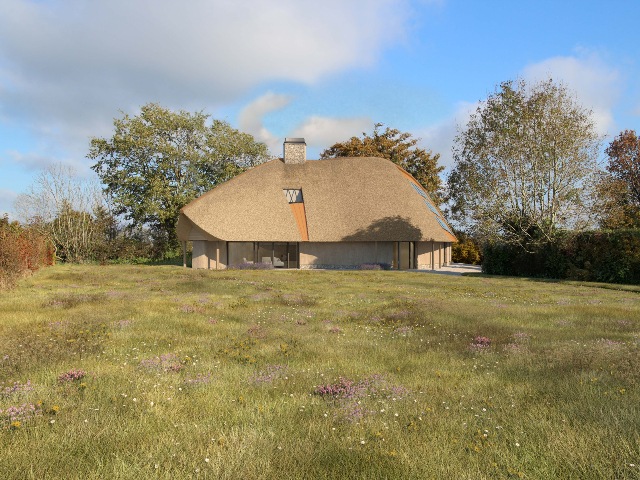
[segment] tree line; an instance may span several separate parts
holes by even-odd
[[[502,82],[477,108],[465,125],[459,126],[453,149],[454,163],[444,183],[440,176],[444,170],[438,154],[419,146],[420,139],[377,122],[372,131],[332,145],[321,153],[322,160],[342,156],[380,157],[389,159],[413,175],[440,207],[457,230],[461,241],[457,250],[465,261],[478,262],[481,253],[474,246],[502,242],[528,253],[554,240],[559,232],[604,229],[640,228],[640,140],[633,130],[622,131],[606,148],[606,166],[599,165],[603,140],[597,133],[591,111],[583,107],[565,86],[550,79],[532,85],[522,80]],[[114,120],[112,137],[91,139],[88,158],[95,162],[92,167],[102,185],[93,184],[58,166],[43,172],[29,191],[18,198],[15,209],[28,224],[50,239],[60,260],[73,262],[130,260],[138,257],[159,259],[175,255],[179,247],[175,227],[180,209],[195,198],[245,170],[273,158],[263,143],[202,112],[173,111],[153,103],[144,105],[136,116],[125,115]]]

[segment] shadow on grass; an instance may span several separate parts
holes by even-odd
[[[607,283],[599,282],[592,282],[580,280],[558,279],[514,276],[496,275],[481,273],[463,273],[459,275],[467,277],[501,279],[517,279],[525,281],[535,282],[539,283],[558,284],[576,286],[582,286],[592,288],[598,288],[636,293],[640,293],[640,285]]]

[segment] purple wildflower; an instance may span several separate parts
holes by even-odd
[[[403,326],[396,328],[394,331],[394,333],[404,336],[408,335],[412,331],[412,327],[410,326]]]
[[[286,375],[287,367],[283,365],[268,365],[265,370],[260,372],[250,380],[257,384],[266,383],[270,383],[278,379],[282,378]]]
[[[484,351],[488,349],[491,345],[492,341],[490,338],[483,336],[476,336],[470,346],[471,349],[477,351]]]
[[[207,384],[210,383],[211,377],[211,373],[207,373],[206,375],[204,374],[199,374],[194,378],[188,379],[184,382],[186,386],[195,386],[203,384]]]
[[[73,369],[58,376],[58,383],[65,383],[80,380],[86,376],[86,371],[79,369]]]
[[[33,390],[33,387],[29,379],[25,384],[16,381],[11,385],[0,389],[0,397],[6,397],[10,396],[14,394],[19,394],[29,392]]]
[[[242,263],[229,265],[226,269],[237,270],[267,270],[275,268],[272,263],[262,263],[244,262]]]
[[[0,410],[0,419],[4,419],[4,421],[10,424],[17,422],[24,422],[36,416],[42,415],[42,409],[38,406],[30,403],[26,403],[19,406],[11,406],[4,410]]]
[[[165,372],[178,372],[183,369],[183,365],[180,362],[175,354],[171,353],[168,353],[148,359],[144,359],[140,361],[140,366],[146,369],[155,370],[162,370]]]

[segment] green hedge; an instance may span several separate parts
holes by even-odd
[[[519,246],[497,243],[484,245],[482,271],[489,274],[582,280],[615,283],[640,284],[640,230],[631,230],[601,231],[559,234],[552,242],[537,247],[531,252],[526,252]]]

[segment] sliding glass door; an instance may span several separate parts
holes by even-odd
[[[270,263],[276,268],[299,268],[299,252],[298,243],[294,242],[228,242],[228,265],[234,265],[247,262],[258,263]]]

